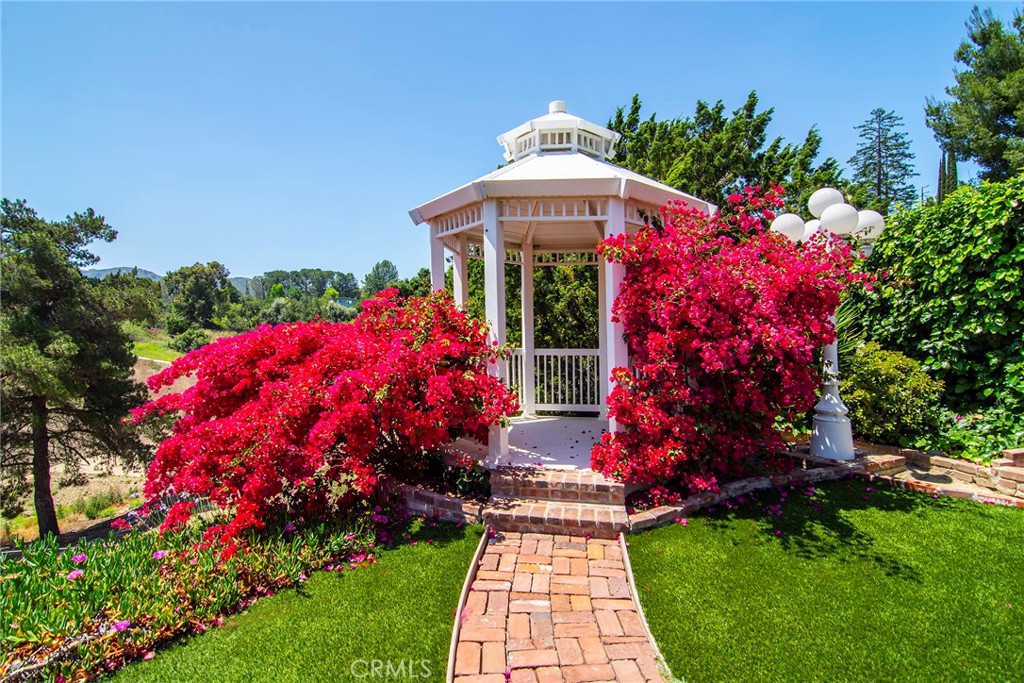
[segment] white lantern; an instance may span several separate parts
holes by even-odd
[[[870,210],[863,210],[858,212],[858,223],[855,232],[856,236],[862,240],[872,240],[878,237],[884,228],[884,217],[876,211]]]
[[[805,224],[804,231],[800,241],[805,242],[811,238],[820,228],[820,220],[814,219]]]
[[[826,208],[830,206],[843,203],[845,201],[843,195],[837,190],[833,188],[821,188],[813,193],[808,200],[808,207],[812,215],[817,218],[821,218],[822,214]]]
[[[781,233],[791,241],[796,242],[801,238],[804,232],[804,222],[800,216],[792,213],[784,213],[775,218],[771,224],[771,230]]]
[[[844,235],[853,232],[857,227],[859,218],[857,210],[854,207],[844,203],[833,204],[824,209],[820,217],[821,223],[821,227],[837,235]]]

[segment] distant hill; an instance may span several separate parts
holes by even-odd
[[[129,273],[133,271],[135,267],[115,267],[104,269],[86,269],[81,271],[84,276],[96,279],[101,279],[108,275],[112,274]],[[137,273],[138,277],[149,279],[158,283],[163,277],[150,271],[139,268]]]
[[[253,295],[252,288],[252,278],[240,276],[236,277],[230,277],[229,281],[240,293],[248,295]]]
[[[135,267],[115,267],[104,269],[86,269],[81,271],[84,276],[96,279],[101,279],[109,274],[130,273]],[[252,295],[252,278],[239,276],[229,278],[230,283],[243,294]],[[138,271],[138,277],[149,279],[156,282],[160,282],[163,277],[153,272],[139,268]]]

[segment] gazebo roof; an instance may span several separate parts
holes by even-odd
[[[710,213],[718,208],[705,201],[604,160],[604,149],[612,150],[619,134],[564,113],[564,103],[553,102],[552,113],[527,123],[498,138],[506,148],[506,158],[516,147],[516,140],[533,141],[534,147],[525,146],[523,157],[409,211],[413,223],[420,224],[454,210],[492,198],[571,197],[618,197],[660,207],[671,201],[680,201]],[[576,145],[561,138],[542,138],[539,131],[550,130],[553,125],[560,131],[583,131],[585,143]],[[545,151],[567,146],[563,151]]]

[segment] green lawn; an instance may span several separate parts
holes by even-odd
[[[681,523],[630,537],[630,555],[643,607],[655,637],[674,675],[691,683],[795,681],[1024,681],[1024,511],[947,498],[940,499],[858,481],[841,481],[822,485],[813,499],[802,489],[791,491],[777,519],[765,508],[780,501],[772,490],[736,509],[699,514]]]
[[[380,553],[379,563],[364,569],[336,573],[318,572],[300,587],[259,601],[245,613],[229,619],[227,625],[158,651],[155,659],[130,664],[112,677],[118,683],[136,682],[203,683],[349,681],[444,680],[454,612],[461,587],[481,533],[480,528],[419,524],[410,543]],[[394,675],[367,676],[366,660],[392,661]],[[404,672],[397,671],[404,661]]]
[[[141,358],[147,358],[165,361],[172,361],[184,355],[177,351],[168,348],[165,343],[159,342],[141,342],[137,341],[133,343],[135,355]]]

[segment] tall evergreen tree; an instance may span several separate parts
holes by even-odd
[[[936,197],[936,201],[940,203],[945,199],[947,184],[946,178],[947,156],[947,152],[943,149],[940,158],[939,162]]]
[[[809,194],[821,186],[842,186],[841,173],[835,158],[816,163],[821,141],[820,133],[812,127],[801,144],[786,143],[781,137],[768,141],[766,130],[772,120],[773,109],[758,111],[759,101],[756,92],[751,92],[743,105],[728,115],[721,101],[711,104],[698,100],[693,117],[658,120],[655,114],[642,120],[640,95],[634,95],[629,107],[619,107],[607,125],[622,135],[614,160],[617,164],[722,206],[729,195],[740,190],[746,185],[765,185],[775,182],[787,187],[787,205],[797,212],[804,211]]]
[[[996,18],[990,9],[981,10],[975,5],[966,24],[968,35],[954,53],[954,60],[963,67],[955,71],[956,85],[945,89],[951,100],[943,101],[928,98],[925,109],[927,125],[932,128],[938,141],[959,153],[961,158],[974,159],[982,169],[981,178],[994,181],[1006,180],[1024,168],[1024,15],[1018,10],[1008,25]]]
[[[105,305],[103,293],[78,269],[99,261],[86,247],[95,240],[112,241],[117,233],[90,209],[60,222],[44,221],[22,201],[1,200],[0,233],[0,340],[0,405],[4,411],[0,431],[0,495],[7,509],[24,487],[25,475],[32,473],[35,509],[40,535],[60,533],[50,486],[52,458],[56,458],[73,468],[83,459],[118,456],[129,463],[145,453],[135,431],[123,421],[131,407],[142,404],[144,389],[132,379],[134,358],[129,337],[120,328],[120,312]]]
[[[947,165],[945,175],[946,187],[944,195],[948,196],[958,188],[959,184],[956,153],[954,149],[950,149],[947,153]]]
[[[856,127],[860,140],[856,153],[847,163],[853,168],[853,180],[862,188],[869,207],[885,213],[896,203],[910,204],[916,197],[916,191],[909,179],[918,175],[913,166],[914,155],[910,149],[910,143],[902,118],[891,111],[876,107],[863,123]]]

